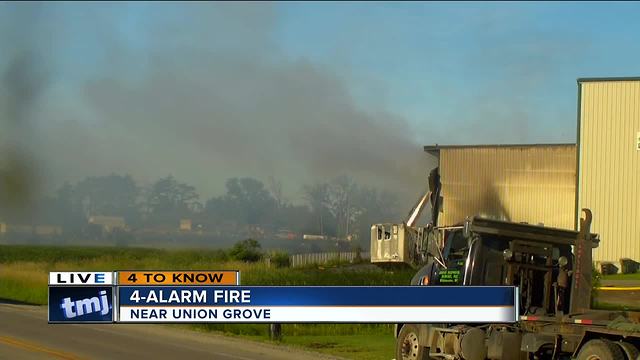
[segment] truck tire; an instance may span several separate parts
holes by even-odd
[[[625,360],[626,358],[622,350],[622,348],[611,341],[604,339],[595,339],[587,342],[579,352],[577,360]]]
[[[398,334],[396,341],[396,360],[426,360],[431,359],[429,356],[429,348],[424,347],[419,344],[419,339],[418,337],[419,331],[417,326],[413,324],[404,324]]]
[[[626,342],[622,341],[615,343],[619,346],[620,346],[627,360],[635,360],[640,359],[640,351],[633,344]]]

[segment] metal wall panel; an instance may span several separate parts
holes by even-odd
[[[640,130],[640,81],[622,81],[604,80],[602,81],[586,81],[579,84],[580,101],[579,108],[579,193],[578,202],[579,208],[588,207],[593,211],[592,231],[600,234],[600,245],[594,254],[594,261],[616,261],[624,257],[640,260],[640,153],[638,147],[638,138]]]
[[[509,146],[453,147],[440,149],[440,168],[443,202],[438,224],[447,226],[461,223],[467,216],[480,215],[496,219],[535,224],[570,229],[574,229],[576,197],[576,145],[536,145],[534,146]]]

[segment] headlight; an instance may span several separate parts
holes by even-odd
[[[429,283],[429,276],[424,276],[420,279],[419,284],[420,285],[428,285]]]
[[[506,249],[503,251],[503,255],[504,259],[508,261],[508,260],[512,259],[513,255],[513,253],[510,249]]]

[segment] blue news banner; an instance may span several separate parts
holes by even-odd
[[[336,286],[281,286],[277,287],[247,286],[222,287],[217,286],[118,286],[118,322],[173,322],[300,323],[308,322],[345,323],[445,322],[481,322],[508,323],[517,321],[516,287],[394,286],[369,287],[357,286],[350,287]]]
[[[472,322],[491,323],[508,323],[518,321],[517,287],[395,286],[250,286],[200,285],[195,281],[209,281],[207,276],[193,276],[188,285],[159,284],[118,285],[126,280],[141,281],[117,272],[51,272],[49,279],[49,323],[109,323],[113,322],[142,323],[218,322],[227,323],[389,323],[409,322],[466,323]],[[162,280],[186,282],[184,276]]]

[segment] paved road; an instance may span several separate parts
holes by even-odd
[[[601,285],[603,286],[624,287],[640,287],[640,280],[601,280]]]
[[[632,306],[637,309],[640,305],[640,281],[636,280],[604,280],[601,282],[603,287],[614,287],[618,289],[622,288],[627,289],[622,291],[618,290],[601,290],[597,292],[597,301],[612,304],[627,306]]]
[[[182,360],[193,359],[248,360],[258,359],[263,360],[307,360],[330,359],[330,357],[303,351],[210,334],[194,332],[189,330],[164,326],[131,324],[87,325],[67,324],[59,325],[47,324],[46,308],[38,306],[0,304],[0,359],[65,359],[69,360],[84,359],[178,359]]]

